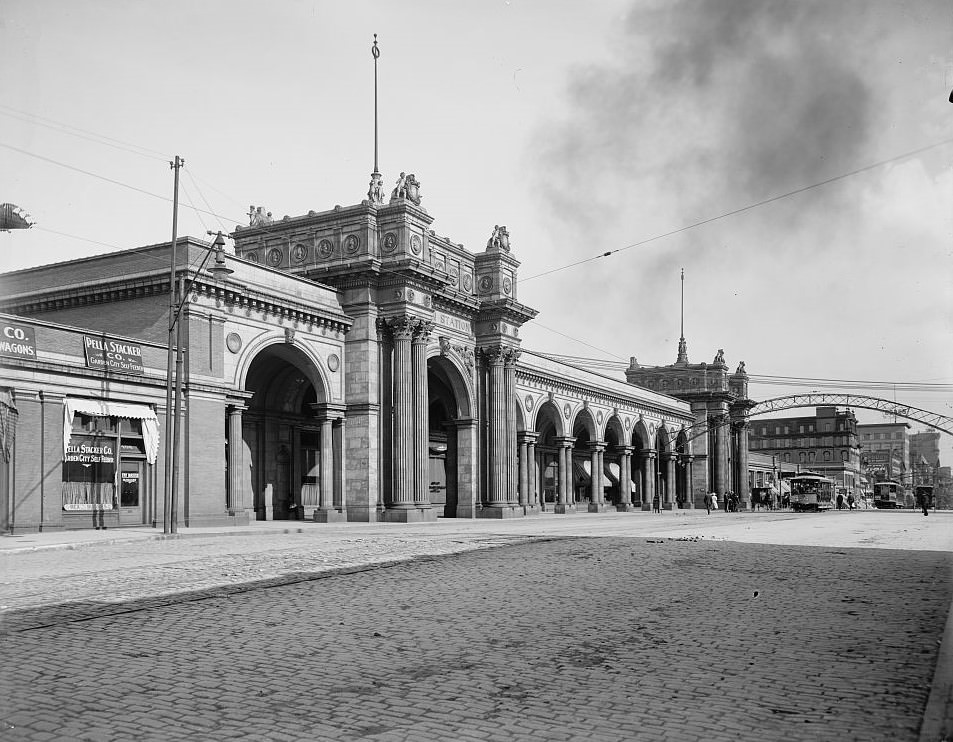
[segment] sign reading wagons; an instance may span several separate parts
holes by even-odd
[[[25,327],[8,323],[0,323],[0,356],[9,356],[31,358],[36,359],[35,330],[31,327]]]

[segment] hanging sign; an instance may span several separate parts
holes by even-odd
[[[84,335],[83,340],[87,367],[140,375],[143,373],[141,345],[103,336]]]

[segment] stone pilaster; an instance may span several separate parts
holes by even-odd
[[[540,493],[538,487],[536,446],[537,434],[533,433],[533,437],[528,439],[527,446],[528,480],[528,495],[529,503],[527,507],[529,512],[536,513],[542,511],[542,503]]]
[[[227,416],[228,426],[228,512],[230,516],[246,518],[251,521],[255,520],[255,512],[251,503],[246,504],[245,499],[246,494],[243,487],[244,455],[244,443],[242,433],[242,419],[243,413],[248,407],[242,403],[233,403],[228,406]]]

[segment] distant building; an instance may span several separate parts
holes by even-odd
[[[777,456],[785,477],[797,472],[809,471],[832,478],[836,485],[859,497],[861,488],[861,451],[858,439],[858,426],[852,410],[838,411],[834,406],[821,406],[816,408],[813,416],[760,419],[750,423],[750,452]]]
[[[695,421],[687,440],[692,440],[694,464],[692,471],[694,493],[714,491],[720,496],[729,490],[738,497],[740,507],[748,510],[751,506],[748,470],[748,431],[747,412],[753,403],[748,397],[748,378],[743,361],[731,374],[721,349],[710,363],[689,364],[685,340],[682,336],[679,345],[677,360],[673,365],[641,367],[633,356],[625,373],[627,383],[668,395],[690,404]]]
[[[863,424],[857,426],[861,449],[861,465],[864,475],[871,484],[885,480],[894,480],[910,486],[910,439],[909,430],[911,426],[905,422],[884,422],[886,423]]]

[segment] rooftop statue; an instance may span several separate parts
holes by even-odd
[[[259,206],[250,205],[248,214],[249,218],[249,226],[253,227],[269,225],[273,223],[273,219],[272,212],[265,213],[263,207]]]
[[[421,201],[419,190],[421,184],[416,179],[413,173],[408,174],[401,172],[391,196],[390,201],[392,202],[398,199],[406,199],[419,206]]]
[[[369,189],[367,196],[369,201],[375,206],[379,206],[385,204],[385,194],[382,175],[374,171],[372,174]]]
[[[492,233],[487,245],[487,249],[498,249],[506,251],[509,251],[510,247],[509,242],[509,234],[505,225],[495,225]]]
[[[725,365],[724,350],[720,348],[717,352],[713,361],[713,364]]]
[[[744,361],[740,361],[736,371],[735,373],[738,374],[746,374],[745,363]]]

